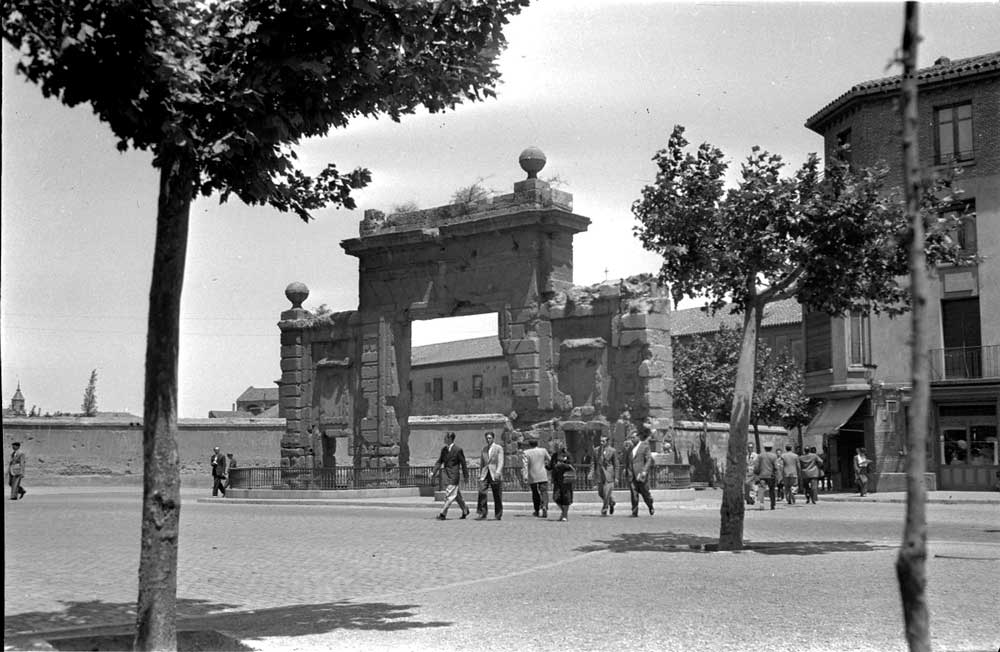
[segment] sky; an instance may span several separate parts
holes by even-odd
[[[822,152],[822,139],[802,126],[807,118],[857,83],[898,73],[890,64],[901,40],[903,3],[621,2],[547,0],[534,3],[504,29],[509,43],[499,62],[503,78],[495,99],[439,114],[419,113],[400,120],[358,120],[344,129],[300,143],[300,163],[311,173],[334,161],[341,170],[367,166],[374,177],[369,187],[355,193],[358,209],[318,211],[310,224],[274,210],[204,197],[193,204],[181,314],[179,416],[206,417],[209,410],[227,410],[247,386],[270,387],[281,376],[277,320],[288,305],[283,289],[295,280],[310,288],[306,309],[326,304],[336,311],[357,309],[357,259],[344,254],[339,242],[356,236],[363,210],[412,203],[424,208],[447,204],[455,189],[478,182],[502,194],[523,177],[516,158],[528,145],[541,148],[549,160],[540,177],[557,175],[574,198],[574,212],[592,219],[590,228],[574,240],[574,282],[585,285],[659,269],[656,255],[644,251],[632,234],[631,206],[656,173],[651,158],[679,123],[692,143],[709,142],[725,151],[735,169],[755,144],[784,157],[791,173],[812,152]],[[17,53],[4,42],[2,66],[2,249],[0,253],[0,333],[2,340],[2,402],[7,405],[19,382],[27,404],[44,412],[78,412],[91,370],[96,369],[98,409],[142,414],[145,336],[155,223],[157,180],[148,152],[117,153],[111,131],[85,106],[66,108],[14,73]],[[921,5],[920,66],[930,66],[939,55],[957,59],[1000,49],[1000,3],[934,3]],[[490,317],[457,324],[415,324],[414,345],[488,334]]]

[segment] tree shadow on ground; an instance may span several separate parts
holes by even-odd
[[[699,553],[719,551],[718,538],[682,533],[664,532],[646,533],[623,533],[612,539],[596,541],[592,544],[576,548],[576,552],[593,552],[605,550],[616,553],[639,552],[680,552]],[[813,555],[837,552],[866,552],[893,549],[893,547],[865,541],[805,541],[759,542],[746,541],[742,551],[773,555]]]
[[[247,611],[227,611],[237,609],[240,605],[188,599],[177,599],[178,630],[190,630],[202,633],[227,632],[240,639],[276,636],[291,637],[327,633],[339,629],[391,631],[450,626],[450,621],[413,621],[415,605],[400,605],[385,603],[358,603],[342,601],[326,603],[294,605]],[[79,641],[105,639],[103,643],[88,643],[86,649],[112,650],[130,648],[118,646],[121,640],[131,642],[130,632],[134,631],[135,603],[109,603],[98,601],[65,603],[65,610],[49,612],[31,612],[5,615],[4,631],[5,645],[17,639],[48,639],[57,649],[61,649],[54,639],[74,638]],[[179,646],[183,649],[216,649],[245,650],[237,643],[220,647],[217,641],[214,647]]]

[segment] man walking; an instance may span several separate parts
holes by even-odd
[[[24,452],[20,450],[21,442],[12,442],[12,452],[8,467],[9,483],[11,491],[11,500],[17,500],[23,498],[26,491],[21,485],[25,470],[26,462]]]
[[[492,490],[494,505],[494,512],[496,520],[501,520],[503,511],[502,500],[502,475],[504,460],[503,448],[498,444],[494,443],[495,436],[493,432],[486,432],[485,437],[486,443],[481,453],[479,483],[478,482],[477,520],[486,520],[488,512],[487,489]]]
[[[226,490],[225,485],[228,476],[228,468],[226,456],[221,453],[219,447],[215,447],[210,462],[212,471],[213,483],[212,495],[217,497],[220,491],[224,498]]]
[[[808,503],[816,504],[817,498],[817,486],[821,474],[824,461],[822,457],[816,453],[816,448],[814,446],[809,448],[807,452],[799,458],[802,471],[802,476],[804,480],[807,505]]]
[[[436,477],[443,469],[446,486],[445,503],[437,518],[439,520],[446,520],[448,510],[453,502],[457,502],[462,514],[460,518],[464,519],[469,515],[470,511],[467,507],[460,490],[460,479],[468,480],[469,476],[467,462],[462,448],[454,443],[456,435],[453,431],[445,434],[445,445],[442,449],[437,462],[434,467],[432,477]]]
[[[648,441],[651,432],[643,426],[638,435],[639,440],[626,456],[626,474],[630,482],[631,516],[638,517],[639,496],[642,496],[651,517],[654,513],[653,501],[648,486],[648,479],[653,467],[652,453]]]
[[[772,452],[772,445],[764,444],[764,452],[757,456],[754,468],[754,475],[758,482],[761,483],[767,487],[770,500],[770,505],[771,511],[775,509],[776,498],[775,489],[777,478],[779,471],[777,455]],[[763,497],[759,491],[758,498],[760,504],[759,509],[764,510]]]
[[[615,502],[612,495],[614,484],[618,471],[618,463],[617,452],[611,444],[607,435],[601,435],[599,446],[595,449],[593,457],[593,480],[599,496],[603,501],[601,516],[614,515]]]
[[[780,457],[784,482],[785,499],[788,504],[795,504],[795,493],[800,472],[799,456],[793,451],[791,445],[786,445],[786,450]]]
[[[551,456],[547,449],[539,447],[537,439],[529,440],[528,448],[523,454],[523,477],[525,482],[529,484],[532,496],[533,510],[533,516],[547,518],[547,508],[549,497],[549,491],[547,467]]]

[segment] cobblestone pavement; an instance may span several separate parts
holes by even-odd
[[[607,519],[582,508],[565,523],[537,519],[522,510],[506,514],[503,521],[459,521],[455,510],[445,522],[435,521],[435,507],[379,507],[200,503],[186,490],[182,509],[178,588],[179,613],[184,626],[225,630],[260,650],[363,649],[600,649],[628,644],[634,649],[745,650],[755,630],[784,647],[802,650],[902,650],[901,619],[893,566],[902,528],[903,504],[823,503],[747,512],[745,535],[751,550],[736,554],[703,551],[718,539],[718,513],[712,509],[658,509],[654,517],[628,518],[626,509]],[[31,494],[23,501],[5,503],[5,649],[15,649],[19,635],[78,627],[133,623],[136,598],[140,507],[138,490],[77,492],[62,489]],[[996,650],[1000,641],[996,604],[1000,603],[1000,504],[929,505],[929,593],[936,650]]]

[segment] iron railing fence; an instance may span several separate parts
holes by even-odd
[[[1000,378],[1000,345],[992,345],[976,347],[960,347],[937,349],[930,350],[931,372],[931,381],[975,379],[989,379]]]
[[[433,477],[433,466],[411,466],[387,468],[356,468],[349,465],[325,468],[243,467],[234,468],[229,472],[232,489],[247,489],[342,490],[347,489],[432,487],[443,491],[445,484],[443,474]],[[690,486],[689,468],[685,465],[655,466],[655,472],[649,479],[649,488],[682,488]],[[529,491],[530,487],[523,477],[521,466],[506,466],[502,471],[504,491]],[[579,491],[592,490],[596,488],[590,474],[590,465],[576,464],[574,476],[574,488]],[[469,468],[469,478],[460,482],[460,488],[468,493],[478,491],[479,468]],[[619,490],[628,490],[624,470],[620,470],[613,486]]]

